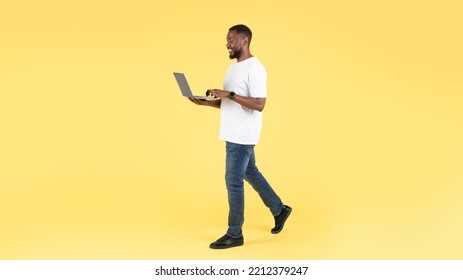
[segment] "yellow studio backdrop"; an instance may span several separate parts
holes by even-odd
[[[463,255],[463,165],[462,5],[458,1],[185,1],[3,1],[0,10],[0,259],[461,259]],[[225,47],[228,28],[239,23],[247,24],[255,32],[250,51],[264,63],[268,73],[268,100],[264,113],[264,126],[260,144],[256,148],[258,166],[279,194],[294,210],[284,231],[278,235],[269,234],[274,220],[253,190],[246,184],[245,246],[223,251],[210,250],[207,245],[225,233],[228,209],[224,181],[225,144],[218,140],[219,110],[199,107],[180,96],[172,71],[185,72],[195,93],[202,94],[208,88],[220,88],[230,61]]]

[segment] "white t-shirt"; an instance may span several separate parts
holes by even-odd
[[[262,126],[262,113],[256,110],[249,109],[228,98],[221,100],[221,118],[219,139],[237,144],[250,145],[256,145],[260,137]],[[234,92],[238,95],[257,98],[267,98],[267,88],[266,84],[267,78],[267,74],[264,67],[257,58],[252,57],[242,61],[231,64],[226,74],[223,86],[225,90]]]

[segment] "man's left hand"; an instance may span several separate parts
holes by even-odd
[[[230,93],[231,92],[223,90],[217,89],[209,89],[206,93],[207,96],[211,96],[210,95],[218,99],[228,98]]]

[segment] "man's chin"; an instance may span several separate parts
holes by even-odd
[[[238,52],[233,52],[229,54],[229,58],[232,59],[237,59],[241,56],[242,52],[240,51],[236,51]]]
[[[239,55],[231,54],[230,53],[229,58],[232,59],[230,60],[239,58]]]

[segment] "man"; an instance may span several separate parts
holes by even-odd
[[[287,219],[292,211],[291,207],[284,205],[264,177],[259,171],[255,164],[254,146],[258,143],[262,125],[262,112],[265,106],[267,94],[266,82],[267,78],[266,70],[257,58],[253,57],[249,48],[252,37],[252,31],[246,25],[235,25],[228,30],[226,46],[229,52],[229,58],[238,60],[230,66],[224,80],[224,90],[216,89],[207,90],[207,96],[212,95],[217,100],[202,100],[190,98],[193,103],[221,109],[220,139],[226,141],[226,173],[225,177],[228,195],[229,208],[228,227],[227,233],[216,241],[210,244],[210,248],[217,249],[222,249],[244,245],[242,230],[242,226],[244,222],[244,179],[248,182],[257,192],[274,217],[275,221],[275,227],[271,229],[271,233],[276,234],[282,230]]]

